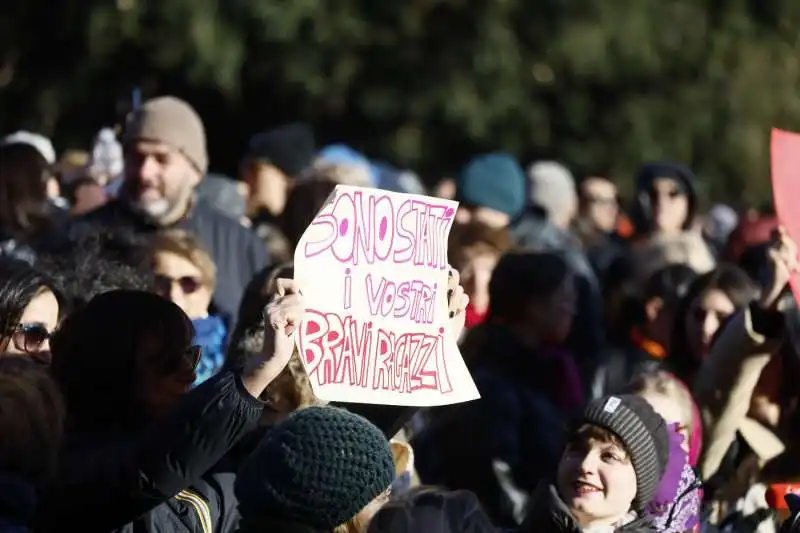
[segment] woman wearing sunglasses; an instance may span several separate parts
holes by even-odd
[[[634,263],[638,267],[637,278],[643,282],[651,275],[669,264],[684,263],[700,274],[706,273],[714,268],[715,260],[710,247],[704,240],[702,232],[697,226],[698,216],[697,178],[690,169],[680,164],[667,162],[643,164],[636,175],[636,188],[631,217],[636,231],[632,238]]]
[[[182,230],[169,230],[155,235],[151,244],[148,261],[155,274],[155,291],[161,296],[172,301],[186,313],[192,321],[195,332],[194,343],[202,347],[202,353],[197,368],[195,385],[200,384],[218,372],[224,363],[223,349],[226,342],[227,330],[224,321],[219,317],[209,313],[212,296],[216,282],[216,267],[211,257],[192,236]]]
[[[141,291],[112,291],[99,295],[68,316],[51,339],[53,358],[51,371],[67,402],[66,442],[61,448],[59,470],[51,485],[42,488],[35,530],[40,533],[63,530],[64,524],[79,523],[84,531],[123,531],[152,532],[166,529],[196,533],[230,533],[236,524],[236,503],[232,490],[237,465],[222,461],[240,439],[257,427],[265,406],[258,398],[285,368],[294,348],[292,334],[304,310],[296,285],[290,280],[281,280],[280,290],[269,307],[267,327],[261,331],[267,341],[261,357],[236,372],[224,370],[198,387],[192,388],[201,350],[193,341],[195,333],[191,321],[177,305],[155,294]]]
[[[51,279],[24,261],[10,258],[0,258],[0,335],[0,354],[29,356],[35,361],[42,364],[50,364],[50,352],[49,339],[62,317],[64,301],[60,292]]]

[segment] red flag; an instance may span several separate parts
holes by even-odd
[[[771,137],[771,177],[775,209],[779,222],[794,241],[800,244],[800,134],[772,128]],[[796,300],[800,302],[800,280],[796,271],[791,278],[791,287]]]

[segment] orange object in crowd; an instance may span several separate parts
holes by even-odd
[[[634,233],[634,227],[632,223],[627,215],[621,213],[618,215],[616,231],[618,235],[624,239],[629,239]]]
[[[765,497],[769,508],[779,510],[787,510],[788,506],[784,497],[788,494],[796,494],[800,495],[800,483],[780,483],[778,484],[773,484],[768,487]]]
[[[644,351],[653,358],[657,360],[662,360],[668,355],[664,347],[659,343],[653,340],[646,338],[638,328],[634,328],[631,332],[631,339],[635,346]]]

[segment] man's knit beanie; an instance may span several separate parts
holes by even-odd
[[[554,161],[541,161],[533,164],[528,168],[529,198],[531,204],[544,210],[551,218],[577,206],[577,200],[578,196],[574,178],[571,172],[563,165]]]
[[[369,503],[388,489],[394,480],[395,472],[390,444],[380,430],[364,418],[341,409],[315,406],[299,410],[271,430],[238,472],[235,489],[242,518],[250,523],[262,517],[287,523],[295,523],[325,531],[329,531],[353,518]]]
[[[644,398],[631,395],[619,395],[600,398],[591,402],[587,407],[583,416],[584,422],[606,429],[617,436],[623,443],[630,457],[637,478],[637,492],[633,502],[634,510],[641,512],[654,496],[660,480],[666,469],[669,457],[670,440],[666,423]]]
[[[314,133],[311,127],[307,124],[298,122],[287,124],[253,135],[248,143],[247,154],[248,158],[273,165],[290,178],[296,178],[313,166],[316,155],[316,147]]]
[[[208,156],[205,130],[201,119],[197,113],[187,102],[172,96],[163,96],[146,101],[142,106],[130,115],[124,133],[124,144],[142,140],[149,141],[161,142],[169,145],[184,155],[201,174],[205,174],[208,166]]]

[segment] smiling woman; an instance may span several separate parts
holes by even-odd
[[[64,312],[64,300],[60,291],[51,279],[24,261],[3,257],[0,261],[0,353],[11,354],[28,355],[37,362],[49,365],[50,357],[49,337],[57,326]]]
[[[602,397],[591,402],[584,411],[581,423],[573,433],[559,463],[556,484],[542,483],[533,495],[528,515],[519,533],[562,533],[584,531],[615,533],[649,533],[658,531],[646,507],[651,501],[664,474],[669,458],[670,439],[665,421],[644,399],[629,395]]]

